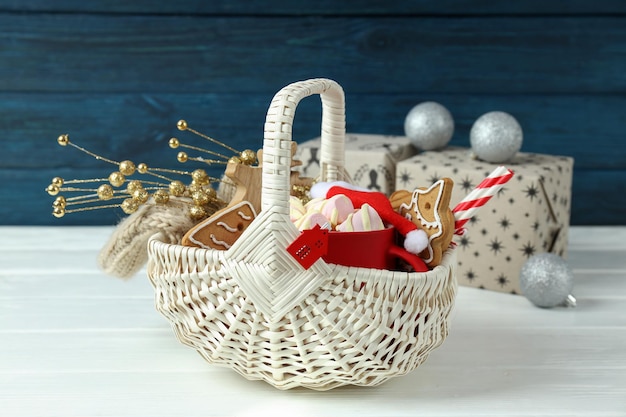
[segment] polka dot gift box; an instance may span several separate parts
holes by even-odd
[[[367,134],[352,134],[348,133],[345,137],[345,168],[349,175],[353,184],[389,195],[395,190],[396,174],[396,164],[400,161],[412,156],[418,151],[411,145],[408,137],[402,136]],[[321,142],[319,137],[299,144],[294,158],[301,161],[302,165],[296,168],[303,176],[315,178],[319,175],[320,169],[319,163],[321,155]]]
[[[519,278],[522,265],[533,255],[550,251],[566,258],[569,227],[573,161],[570,157],[525,153],[519,153],[505,165],[516,174],[465,226],[466,234],[454,238],[460,248],[457,252],[459,267],[457,276],[459,284],[502,292],[521,294]],[[449,147],[442,150],[423,152],[398,163],[396,167],[396,189],[412,189],[425,186],[445,177],[451,178],[454,182],[451,204],[452,208],[467,195],[499,165],[472,158],[469,148]]]

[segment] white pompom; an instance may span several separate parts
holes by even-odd
[[[327,182],[320,182],[313,184],[313,185],[310,190],[310,194],[312,199],[321,198],[326,198],[327,193],[330,188],[331,188],[332,184],[333,183]]]
[[[428,243],[428,235],[423,230],[419,229],[418,230],[414,230],[408,233],[405,238],[404,245],[405,249],[409,252],[417,255],[423,251],[427,247]]]

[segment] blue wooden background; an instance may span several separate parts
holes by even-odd
[[[175,152],[166,145],[171,135],[181,136],[175,127],[177,119],[186,118],[195,128],[240,148],[260,146],[266,109],[274,93],[288,82],[322,76],[337,80],[346,90],[348,131],[364,133],[402,134],[404,116],[418,102],[436,100],[450,109],[457,124],[452,144],[469,146],[468,132],[475,119],[489,110],[504,110],[516,116],[525,131],[523,151],[567,155],[575,157],[572,224],[624,224],[626,161],[624,126],[626,99],[626,2],[622,0],[514,1],[454,0],[398,2],[316,0],[301,2],[222,1],[183,0],[171,1],[0,0],[0,127],[3,149],[0,153],[0,224],[113,224],[123,215],[117,210],[82,213],[55,219],[50,215],[52,198],[43,192],[52,177],[77,178],[105,176],[112,168],[55,143],[58,134],[69,133],[72,141],[114,159],[130,159],[163,167],[177,167]],[[319,100],[309,99],[299,106],[293,137],[300,142],[319,134]]]

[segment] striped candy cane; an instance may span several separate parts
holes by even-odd
[[[502,187],[506,183],[513,177],[514,172],[503,166],[499,166],[461,201],[454,207],[453,212],[455,220],[455,235],[463,235],[465,231],[464,225],[474,216],[476,212],[490,200]]]

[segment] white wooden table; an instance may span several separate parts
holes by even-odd
[[[346,387],[324,392],[304,390],[279,391],[262,382],[249,382],[230,370],[206,364],[196,352],[178,343],[166,321],[154,310],[151,286],[143,274],[125,282],[106,276],[96,268],[95,257],[112,228],[0,227],[0,417],[24,416],[186,416],[418,416],[626,416],[626,228],[572,228],[569,263],[575,269],[577,309],[536,309],[524,297],[460,287],[450,337],[418,370],[375,388]]]

